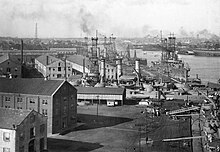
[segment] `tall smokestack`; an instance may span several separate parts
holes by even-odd
[[[23,40],[21,38],[21,66],[23,63]]]
[[[49,56],[47,54],[46,59],[46,65],[49,65]]]
[[[106,73],[105,72],[105,58],[101,58],[101,66],[100,73],[101,79],[101,83],[105,83],[105,77]]]

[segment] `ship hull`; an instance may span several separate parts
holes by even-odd
[[[220,50],[193,50],[195,56],[205,56],[216,57],[220,57]]]

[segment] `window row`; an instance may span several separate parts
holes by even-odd
[[[62,70],[62,67],[58,67],[57,66],[57,71],[61,71]],[[68,71],[71,71],[71,67],[68,67]],[[56,68],[52,68],[53,72],[54,70],[55,72]],[[51,71],[51,67],[49,67],[49,71]],[[65,68],[63,68],[63,69],[65,72]]]
[[[19,97],[18,96],[17,101],[18,103],[22,103],[23,102],[23,98]],[[6,96],[5,99],[6,102],[10,102],[11,101],[11,97]],[[35,103],[35,99],[31,98],[29,98],[29,103]],[[44,105],[48,104],[47,100],[45,99],[43,99],[42,102],[43,106]]]
[[[62,76],[62,74],[56,74],[50,75],[49,73],[48,77],[61,78]],[[67,77],[70,77],[70,74],[67,74]],[[65,77],[65,74],[63,74],[63,77]]]

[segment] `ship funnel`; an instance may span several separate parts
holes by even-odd
[[[106,76],[105,71],[105,59],[103,58],[101,58],[101,62],[100,73],[101,79],[101,83],[105,83],[105,74]]]
[[[140,73],[140,61],[141,60],[137,59],[135,61],[135,69],[137,73]]]
[[[117,79],[119,82],[119,78],[122,74],[122,58],[118,58],[116,59],[117,71]]]

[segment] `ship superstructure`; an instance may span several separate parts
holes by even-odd
[[[175,44],[176,37],[174,37],[174,34],[170,34],[169,38],[161,39],[161,46],[162,50],[161,61],[159,62],[154,62],[154,67],[161,73],[177,80],[183,82],[187,82],[188,80],[189,75],[188,74],[190,70],[190,68],[188,64],[183,62],[182,60],[178,59],[178,57],[176,49],[176,42]]]

